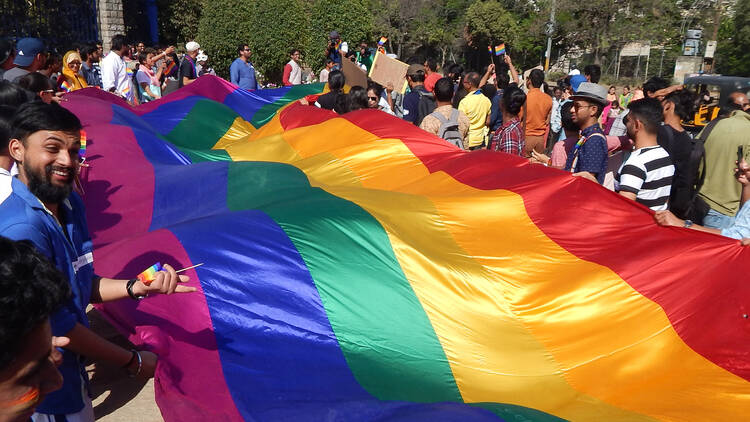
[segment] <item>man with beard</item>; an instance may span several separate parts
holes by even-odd
[[[33,418],[35,422],[61,420],[56,416],[65,415],[65,420],[94,421],[94,416],[87,390],[87,377],[82,355],[97,361],[107,361],[143,378],[154,376],[157,355],[144,351],[128,350],[107,341],[89,329],[86,311],[88,303],[110,301],[129,297],[136,300],[157,292],[166,294],[194,291],[192,287],[178,285],[179,281],[187,281],[187,277],[177,275],[172,266],[164,265],[165,270],[158,272],[154,281],[148,286],[135,279],[117,280],[96,276],[93,267],[93,246],[88,232],[82,200],[72,189],[73,180],[78,171],[81,123],[75,115],[58,105],[34,102],[21,105],[12,122],[13,129],[8,149],[20,172],[17,177],[0,177],[0,235],[17,240],[30,240],[39,252],[47,256],[68,280],[73,294],[60,311],[51,316],[52,335],[70,338],[70,343],[63,353],[63,361],[60,368],[64,381],[61,389],[48,395],[38,408]]]

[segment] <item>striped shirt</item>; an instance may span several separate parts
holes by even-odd
[[[670,195],[673,176],[675,170],[671,159],[666,151],[659,146],[636,149],[623,163],[615,176],[615,190],[619,192],[623,191],[636,194],[636,201],[655,211],[667,209]]]

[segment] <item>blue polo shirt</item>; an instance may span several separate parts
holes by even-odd
[[[594,174],[601,185],[604,181],[605,175],[607,168],[608,150],[605,136],[599,124],[597,123],[582,130],[580,135],[589,139],[582,145],[578,153],[578,159],[576,167],[573,171],[574,173],[586,171]],[[567,159],[565,166],[565,171],[570,171],[574,160],[575,154],[569,153]]]
[[[70,282],[72,297],[59,311],[50,317],[53,336],[61,336],[67,334],[77,322],[88,327],[89,323],[85,311],[90,299],[94,274],[93,263],[93,250],[85,219],[85,210],[80,197],[74,191],[60,206],[61,226],[49,211],[27,188],[18,178],[0,175],[0,235],[16,240],[30,240],[35,246],[37,250],[48,257]],[[37,412],[49,414],[68,414],[83,410],[82,383],[88,381],[82,357],[64,348],[63,353],[63,362],[59,369],[64,379],[63,386],[60,390],[50,393],[37,408]]]
[[[257,89],[255,70],[253,66],[250,62],[246,62],[239,58],[236,58],[230,66],[230,79],[232,83],[243,89],[249,90],[253,90]]]

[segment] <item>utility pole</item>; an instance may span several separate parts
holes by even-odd
[[[549,69],[550,60],[551,56],[552,38],[555,28],[555,0],[551,0],[551,4],[550,17],[549,21],[545,26],[545,30],[547,37],[547,47],[545,55],[545,61],[544,72],[547,73]]]

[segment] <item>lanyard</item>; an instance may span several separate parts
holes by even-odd
[[[198,77],[196,68],[195,64],[192,59],[189,55],[185,54],[184,58],[190,63],[194,73],[193,74],[196,78]],[[182,75],[180,76],[184,76],[186,75]]]
[[[581,147],[585,144],[588,139],[596,135],[601,135],[598,133],[593,133],[588,136],[581,137],[576,144],[572,153],[574,157],[570,169],[570,173],[575,173],[575,169],[577,164]]]

